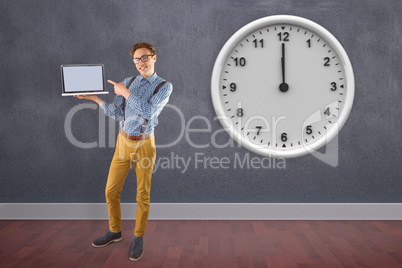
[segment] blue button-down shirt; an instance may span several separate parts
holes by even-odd
[[[145,120],[149,120],[147,126],[143,134],[148,134],[153,132],[158,123],[157,117],[167,103],[173,88],[172,84],[170,82],[166,82],[155,95],[153,95],[155,88],[164,80],[155,73],[151,76],[145,79],[142,75],[138,75],[128,89],[131,93],[131,94],[126,101],[125,110],[125,119],[123,125],[123,96],[116,96],[113,103],[110,104],[105,102],[101,107],[106,115],[116,120],[120,120],[120,128],[128,134],[131,135],[141,135],[141,127]],[[128,77],[123,82],[127,87],[132,77]]]

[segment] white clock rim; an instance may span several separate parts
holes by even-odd
[[[264,156],[289,158],[298,157],[315,151],[327,144],[337,135],[344,125],[350,113],[353,104],[355,89],[353,69],[349,58],[341,43],[327,30],[322,26],[308,19],[292,15],[275,15],[265,17],[252,21],[241,28],[230,37],[222,48],[215,62],[212,73],[211,82],[211,95],[214,108],[220,122],[229,135],[233,139],[243,147],[253,152]],[[288,150],[277,150],[268,146],[263,148],[250,142],[234,129],[233,124],[228,124],[225,118],[225,113],[221,104],[219,84],[220,80],[220,75],[224,65],[224,61],[240,40],[250,33],[267,26],[275,24],[289,24],[298,25],[315,33],[322,37],[324,37],[326,41],[340,58],[345,72],[346,86],[347,93],[345,99],[344,108],[335,126],[324,136],[310,146],[309,145],[298,149]]]

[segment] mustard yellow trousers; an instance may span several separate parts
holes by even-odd
[[[116,233],[121,231],[121,217],[120,194],[123,188],[124,183],[131,167],[134,167],[137,179],[137,195],[136,193],[137,208],[134,235],[141,238],[144,235],[148,219],[150,204],[150,195],[152,171],[156,157],[155,140],[154,136],[144,140],[130,140],[119,134],[117,139],[116,148],[110,167],[105,193],[109,216],[109,230]]]

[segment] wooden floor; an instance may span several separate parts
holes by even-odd
[[[108,221],[80,221],[0,221],[0,267],[156,267],[243,267],[402,267],[402,221],[261,221],[257,220],[243,221],[172,221],[149,221],[144,241],[144,256],[139,262],[133,262],[128,259],[128,252],[133,236],[134,221],[123,221],[123,241],[101,248],[92,248],[91,241],[106,232],[108,228]]]

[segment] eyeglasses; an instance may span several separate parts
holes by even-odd
[[[147,62],[148,61],[148,57],[153,56],[155,55],[145,55],[140,58],[134,58],[133,61],[136,65],[137,64],[141,61],[140,60],[143,62]]]

